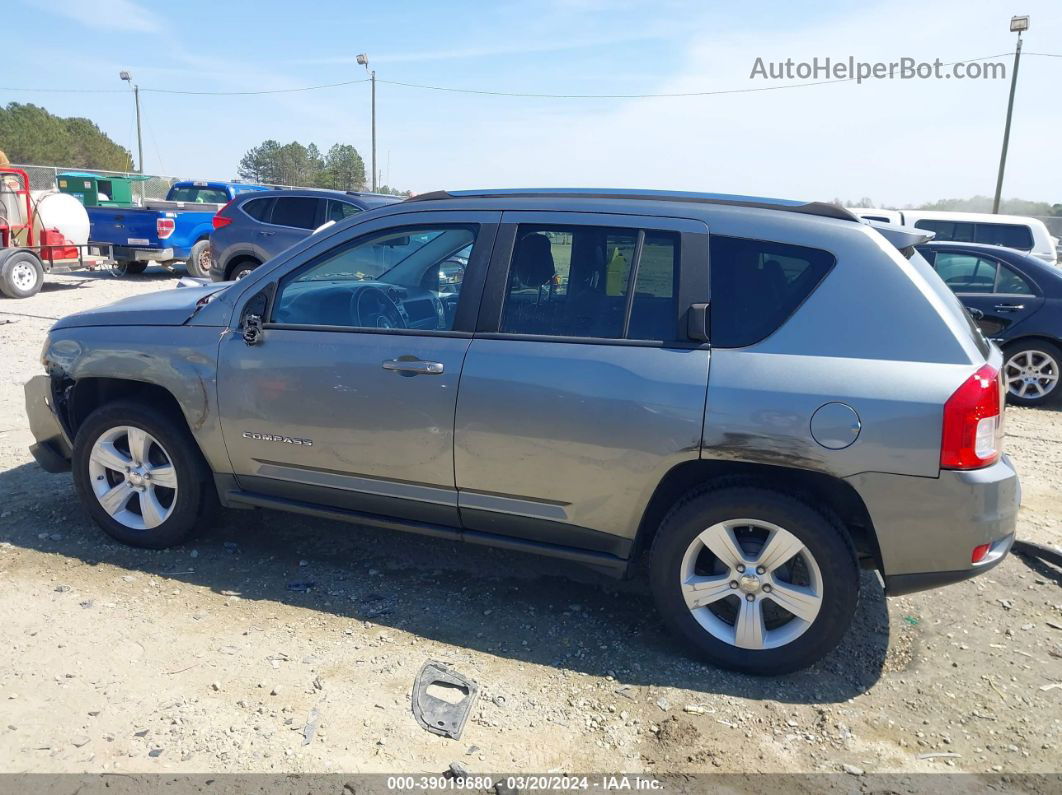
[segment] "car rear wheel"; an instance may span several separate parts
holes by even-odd
[[[754,487],[730,487],[697,491],[679,503],[662,523],[652,547],[650,572],[653,594],[665,623],[711,664],[759,676],[782,674],[805,668],[835,648],[852,621],[859,588],[858,568],[853,548],[844,530],[833,520],[798,499],[778,492]]]
[[[75,438],[73,456],[73,478],[81,501],[94,521],[111,536],[127,544],[151,548],[164,548],[184,541],[206,520],[210,518],[216,505],[216,496],[209,470],[189,432],[181,423],[161,412],[135,403],[123,402],[108,405],[96,410],[84,421]]]
[[[1062,398],[1062,388],[1060,388],[1060,367],[1062,367],[1062,351],[1054,344],[1041,340],[1035,340],[1008,347],[1005,352],[1004,376],[1006,384],[1008,400],[1016,405],[1035,406],[1055,402]]]
[[[247,276],[261,264],[254,260],[244,260],[233,267],[229,274],[228,280],[233,281],[241,280]]]
[[[200,240],[193,246],[185,263],[186,270],[190,276],[200,278],[209,278],[212,262],[209,240]]]
[[[33,296],[40,291],[44,280],[44,270],[41,262],[35,254],[29,251],[21,251],[17,250],[0,259],[0,292],[10,298],[24,298]]]

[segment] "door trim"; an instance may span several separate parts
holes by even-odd
[[[629,559],[613,554],[546,542],[496,535],[488,532],[464,530],[427,522],[401,519],[347,509],[327,507],[313,503],[279,497],[272,497],[249,491],[234,489],[225,492],[225,504],[273,509],[381,528],[404,531],[434,537],[521,552],[527,552],[581,564],[617,578],[623,577],[628,570]]]

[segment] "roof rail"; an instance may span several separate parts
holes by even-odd
[[[859,218],[843,207],[823,202],[812,202],[740,195],[644,189],[551,188],[550,188],[532,189],[492,189],[451,191],[441,190],[420,194],[406,201],[425,201],[467,198],[582,198],[647,200],[730,205],[788,211],[859,222]]]

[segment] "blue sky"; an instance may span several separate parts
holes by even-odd
[[[723,90],[775,84],[749,80],[753,61],[827,57],[889,62],[904,56],[945,62],[1012,51],[1015,37],[1006,29],[1012,13],[1032,15],[1025,51],[1062,53],[1062,5],[1055,0],[935,2],[713,2],[596,0],[529,0],[525,2],[217,2],[150,3],[146,0],[4,0],[5,29],[19,34],[8,38],[0,86],[44,89],[110,89],[116,93],[60,93],[0,90],[0,102],[33,102],[61,115],[85,115],[135,153],[133,103],[117,73],[128,68],[142,88],[223,91],[286,88],[356,79],[364,75],[353,56],[366,51],[380,79],[512,92],[625,94]],[[417,191],[484,186],[587,185],[703,190],[818,199],[870,197],[891,205],[993,192],[1009,79],[985,81],[884,81],[696,98],[567,100],[464,95],[378,84],[378,164],[386,183]],[[142,92],[146,171],[207,179],[233,177],[242,152],[266,138],[316,144],[352,143],[369,159],[369,86],[360,84],[312,92],[244,97],[186,96]],[[1004,194],[1062,202],[1062,58],[1023,57]]]

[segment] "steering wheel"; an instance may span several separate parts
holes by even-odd
[[[361,327],[387,329],[407,327],[401,312],[396,304],[382,289],[375,287],[365,287],[356,291],[351,300],[351,314],[355,321],[356,326]]]

